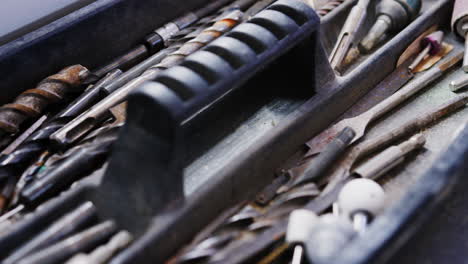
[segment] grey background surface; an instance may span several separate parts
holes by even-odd
[[[94,1],[95,0],[2,0],[0,3],[0,45],[12,40],[22,35],[40,27],[65,15],[85,5]]]

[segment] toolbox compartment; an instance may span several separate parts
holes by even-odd
[[[328,54],[354,0],[346,2],[323,18],[319,28],[317,17],[311,16],[297,28],[288,27],[288,19],[301,20],[300,16],[281,6],[295,5],[293,0],[280,0],[277,8],[259,14],[257,21],[248,26],[242,25],[187,59],[185,63],[166,72],[154,82],[146,83],[129,98],[128,122],[123,129],[106,170],[102,169],[75,185],[68,191],[42,206],[14,227],[12,232],[0,237],[1,252],[10,252],[34,233],[39,231],[38,227],[58,217],[84,200],[93,200],[102,219],[115,219],[119,227],[127,229],[136,236],[135,242],[115,258],[112,263],[162,263],[169,258],[226,209],[251,198],[273,179],[274,172],[310,138],[331,124],[394,69],[400,55],[414,39],[435,24],[440,24],[447,32],[452,0],[424,0],[423,14],[372,54],[351,67],[344,76],[335,76],[328,63]],[[0,68],[4,74],[0,83],[2,91],[1,103],[6,103],[22,91],[32,87],[43,78],[68,65],[78,63],[92,68],[129,49],[151,30],[188,10],[203,5],[206,1],[188,1],[180,6],[173,1],[99,0],[0,48]],[[332,263],[368,263],[387,259],[408,240],[444,199],[465,169],[468,156],[467,128],[465,128],[446,150],[451,155],[442,155],[404,195],[379,217],[365,235],[353,241]],[[239,63],[218,52],[228,41],[247,44],[252,50],[237,56]],[[266,24],[271,14],[284,17],[285,24],[273,26]],[[211,65],[210,61],[220,66],[210,69],[221,76],[212,80],[202,74]],[[160,83],[182,87],[176,97],[164,87]],[[271,32],[249,35],[267,28]],[[224,263],[239,263],[235,257]],[[368,21],[374,17],[372,5]],[[189,83],[182,83],[188,76],[193,80]],[[285,39],[277,41],[273,38],[284,35]],[[258,68],[268,62],[268,68]]]

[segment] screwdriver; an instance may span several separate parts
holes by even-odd
[[[368,33],[359,44],[359,50],[363,53],[369,53],[375,46],[378,43],[382,36],[390,31],[396,31],[400,30],[411,22],[418,14],[421,8],[421,0],[382,0],[377,7],[376,14],[377,12],[377,20]]]
[[[351,10],[341,31],[334,48],[331,53],[329,59],[331,65],[333,69],[338,71],[340,67],[348,52],[354,43],[356,39],[356,35],[358,31],[362,26],[364,22],[367,13],[367,9],[370,2],[370,0],[359,0],[357,4]]]
[[[420,62],[429,54],[430,55],[434,55],[438,53],[441,49],[442,47],[442,42],[444,35],[445,34],[441,31],[436,31],[423,38],[421,41],[421,43],[424,48],[418,55],[411,64],[408,68],[411,72],[415,69]]]
[[[232,2],[232,0],[217,0],[199,9],[192,12],[189,12],[178,18],[156,29],[151,33],[145,37],[144,43],[137,46],[109,63],[108,64],[97,69],[92,72],[95,77],[100,78],[109,72],[116,69],[126,69],[132,66],[137,62],[145,58],[149,55],[157,52],[167,47],[168,41],[173,35],[195,23],[201,18],[217,10],[228,3]]]
[[[221,15],[216,23],[209,27],[204,29],[197,37],[185,43],[176,50],[167,56],[157,64],[150,67],[146,70],[138,77],[132,80],[116,90],[111,94],[96,104],[61,128],[53,133],[49,138],[59,146],[66,146],[75,142],[93,128],[100,124],[107,115],[110,108],[121,103],[126,100],[127,95],[146,81],[152,80],[158,76],[162,71],[181,63],[184,58],[205,46],[210,42],[219,37],[230,30],[239,23],[244,13],[239,10],[234,10],[226,14]]]
[[[463,39],[465,39],[465,50],[463,64],[463,71],[468,72],[468,36],[467,38],[468,32],[468,2],[464,0],[456,0],[454,6],[451,23],[453,32]]]

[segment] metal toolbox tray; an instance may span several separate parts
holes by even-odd
[[[146,83],[130,96],[127,122],[121,132],[107,167],[95,173],[37,210],[0,238],[2,252],[9,252],[29,238],[41,226],[57,218],[67,210],[88,199],[96,205],[100,219],[111,219],[135,235],[135,242],[113,259],[112,263],[162,263],[174,255],[223,212],[240,203],[251,200],[261,189],[272,181],[276,170],[303,147],[303,143],[330,125],[395,69],[399,57],[415,39],[435,24],[448,33],[452,0],[424,1],[422,12],[411,24],[390,39],[370,55],[363,57],[341,76],[335,75],[326,58],[354,1],[347,1],[319,21],[319,17],[303,3],[293,0],[279,0],[266,10],[278,14],[272,18],[264,11],[207,46],[201,51],[187,58],[182,64],[165,72],[153,82]],[[31,87],[41,79],[65,66],[79,62],[92,68],[128,49],[153,28],[207,1],[189,1],[182,6],[170,1],[104,1],[99,0],[0,48],[0,68],[4,74],[0,85],[3,90],[1,103],[9,101],[21,91]],[[405,190],[397,194],[390,207],[381,215],[364,235],[354,240],[331,263],[367,263],[388,259],[420,226],[436,208],[464,172],[467,152],[466,136],[467,128],[454,139],[447,137],[431,152],[429,165],[419,163],[414,185],[404,184],[396,186]],[[259,239],[244,243],[245,255],[228,256],[218,263],[249,263],[259,248],[270,246],[261,243],[261,237],[276,235],[285,231],[280,227],[258,234]],[[374,2],[364,28],[369,28],[374,15]],[[452,35],[447,40],[459,51],[461,46]],[[231,47],[235,47],[239,54],[228,54]],[[443,150],[450,154],[434,158]],[[215,71],[215,77],[206,74]]]

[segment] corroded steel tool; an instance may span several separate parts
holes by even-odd
[[[243,11],[235,10],[224,16],[212,26],[204,30],[195,38],[184,44],[176,51],[170,54],[159,63],[150,67],[138,77],[126,84],[79,116],[50,136],[59,145],[65,146],[77,141],[77,140],[103,121],[103,116],[105,116],[110,108],[126,100],[127,94],[145,82],[154,79],[159,73],[168,68],[176,65],[182,62],[184,58],[205,46],[210,42],[232,29],[242,18]]]
[[[306,143],[310,150],[306,155],[309,156],[321,152],[328,142],[330,142],[341,131],[346,127],[352,128],[357,133],[351,143],[354,142],[364,136],[368,124],[374,121],[400,104],[405,101],[413,95],[427,86],[440,77],[449,69],[462,59],[463,55],[463,51],[458,53],[442,62],[419,76],[389,97],[362,114],[352,118],[344,119],[318,135]]]
[[[46,107],[63,99],[65,95],[73,91],[77,92],[77,89],[90,74],[89,70],[80,65],[75,65],[66,68],[54,75],[48,77],[38,84],[36,88],[25,91],[16,98],[13,103],[4,105],[0,109],[0,130],[6,133],[17,133],[20,129],[20,125],[29,118],[36,117],[43,113]]]
[[[370,0],[359,0],[355,6],[354,6],[349,14],[345,23],[341,31],[334,48],[330,55],[329,60],[331,65],[333,69],[338,70],[343,62],[351,47],[355,44],[357,32],[362,27],[367,13],[367,9],[370,2]]]
[[[145,37],[144,42],[100,68],[93,71],[93,75],[99,78],[101,78],[108,73],[116,69],[120,69],[124,70],[132,66],[150,55],[159,51],[168,46],[168,43],[171,37],[180,31],[192,25],[200,19],[233,1],[234,0],[216,0],[201,8],[192,12],[189,12],[178,18],[156,29],[151,33]]]
[[[377,7],[377,20],[368,33],[359,44],[359,50],[363,53],[369,53],[374,48],[384,35],[390,31],[396,31],[400,30],[410,23],[418,14],[421,8],[421,0],[382,0]]]

